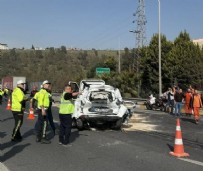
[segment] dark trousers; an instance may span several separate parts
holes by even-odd
[[[70,142],[69,139],[71,134],[72,122],[72,118],[71,114],[59,114],[60,124],[59,140],[59,142],[63,143],[64,144],[68,144]]]
[[[174,100],[168,100],[167,105],[167,107],[171,108],[170,113],[173,114],[174,106]]]
[[[51,108],[50,106],[47,110],[47,120],[49,123],[54,133],[55,133],[55,128],[56,130],[55,125],[53,119],[53,117]]]
[[[2,95],[0,95],[0,104],[2,104]]]
[[[38,119],[36,124],[35,127],[36,125],[36,130],[37,138],[41,139],[42,138],[46,138],[47,121],[46,114],[44,117],[42,114],[42,110],[40,109],[37,110],[38,115]]]
[[[15,122],[15,125],[13,131],[12,138],[13,140],[18,139],[16,140],[22,139],[21,132],[20,134],[20,129],[23,123],[23,112],[20,112],[12,111]]]

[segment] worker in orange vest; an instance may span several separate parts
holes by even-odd
[[[194,90],[194,94],[192,96],[190,103],[190,105],[194,112],[194,119],[196,124],[198,124],[200,116],[199,112],[200,108],[201,106],[202,108],[202,104],[201,97],[197,90]]]
[[[190,108],[190,100],[192,96],[191,89],[188,89],[187,92],[186,91],[184,98],[185,96],[185,112],[186,116],[191,116],[192,114],[192,108]]]

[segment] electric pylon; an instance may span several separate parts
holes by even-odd
[[[130,31],[131,33],[132,31],[135,35],[135,45],[133,65],[134,71],[136,71],[139,78],[140,72],[139,74],[140,56],[140,49],[145,46],[147,42],[146,39],[146,24],[147,22],[145,14],[145,1],[143,0],[138,0],[138,6],[136,11],[137,12],[132,15],[135,17],[135,20],[133,20],[133,23],[135,23],[135,29]],[[140,82],[138,85],[138,97],[140,93]]]

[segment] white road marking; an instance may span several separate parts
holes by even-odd
[[[0,170],[3,171],[9,171],[9,170],[4,164],[0,162]]]
[[[203,162],[201,162],[194,160],[183,158],[179,158],[177,159],[181,160],[191,163],[201,166],[203,166]]]
[[[116,140],[117,141],[115,141],[111,143],[108,143],[102,144],[98,147],[107,147],[119,145],[124,144],[124,142]]]

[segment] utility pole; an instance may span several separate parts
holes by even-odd
[[[158,25],[158,30],[159,34],[158,32],[159,37],[158,35],[159,39],[158,37],[159,41],[158,40],[159,43],[159,96],[163,95],[162,94],[162,79],[161,64],[161,28],[160,19],[161,21],[160,12],[160,0],[158,0],[158,22],[159,20]]]
[[[119,45],[118,58],[118,72],[120,75],[121,69],[121,60],[120,47],[120,37],[119,40]]]
[[[138,98],[140,95],[140,76],[139,78],[140,74],[139,68],[140,62],[140,49],[144,46],[146,45],[146,24],[147,22],[145,14],[145,1],[143,0],[138,0],[138,6],[136,11],[137,12],[132,15],[135,17],[135,20],[133,20],[133,23],[136,23],[135,29],[129,31],[135,34],[135,54],[134,58],[136,58],[137,59],[133,61],[136,61],[136,68],[137,76],[139,81],[138,82],[138,87],[137,85],[138,91]],[[135,66],[134,63],[133,66]]]

